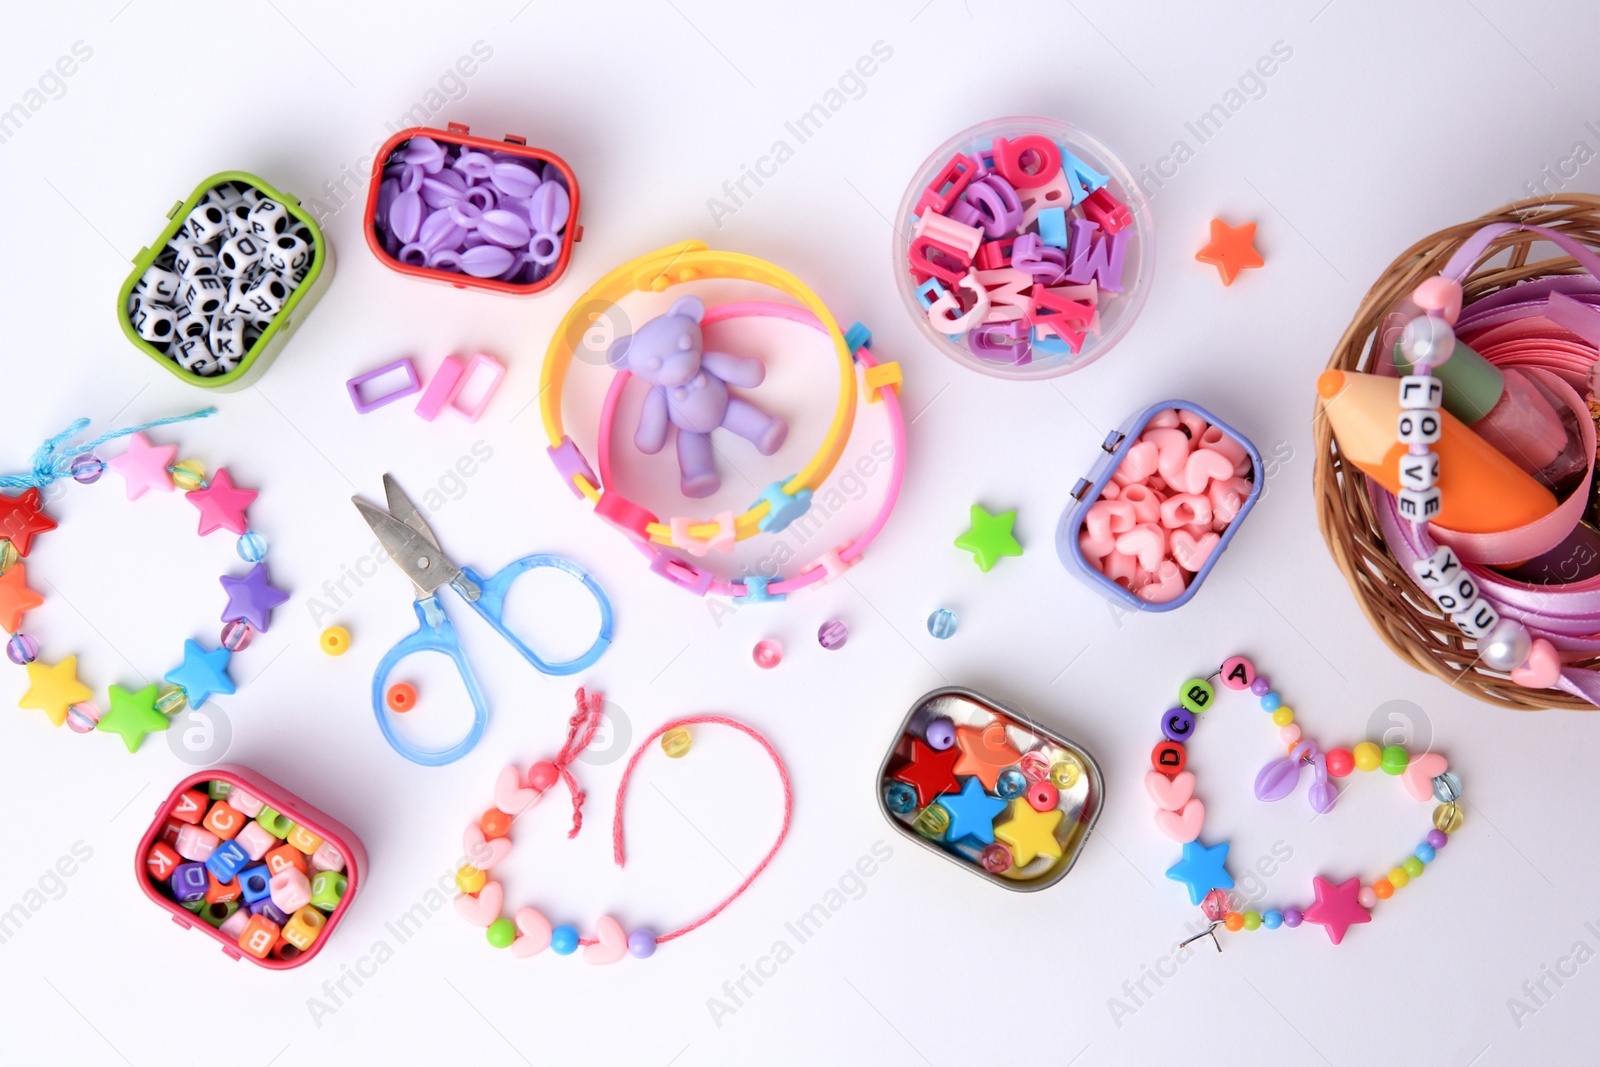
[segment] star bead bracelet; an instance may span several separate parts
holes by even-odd
[[[99,730],[120,736],[129,752],[137,751],[147,733],[168,730],[171,718],[189,707],[199,707],[215,695],[232,695],[237,688],[227,669],[233,654],[247,647],[256,633],[267,631],[272,609],[287,600],[287,594],[272,585],[265,562],[266,540],[248,526],[247,511],[258,493],[235,485],[226,467],[207,477],[200,462],[176,459],[177,445],[152,445],[142,430],[211,415],[216,409],[207,410],[110,432],[84,444],[72,441],[89,423],[81,418],[36,450],[30,472],[0,477],[0,489],[23,489],[18,495],[0,494],[0,626],[11,635],[5,646],[8,659],[26,669],[29,686],[19,702],[21,708],[43,711],[56,727],[65,723],[75,734]],[[94,693],[78,679],[76,655],[68,655],[51,665],[40,658],[40,641],[20,628],[28,612],[44,603],[44,597],[29,586],[26,562],[37,536],[55,529],[58,523],[43,510],[43,489],[69,476],[81,485],[95,484],[109,468],[123,476],[128,500],[136,500],[151,490],[168,493],[180,488],[199,511],[198,533],[203,537],[221,529],[238,535],[237,552],[252,568],[243,578],[223,574],[220,580],[227,595],[218,647],[208,651],[192,639],[185,639],[182,663],[165,674],[163,682],[132,690],[111,684],[108,710],[102,713],[92,701]],[[130,440],[126,453],[103,462],[92,450],[122,436]]]
[[[1209,679],[1192,678],[1181,685],[1178,705],[1162,714],[1163,738],[1152,751],[1153,770],[1146,774],[1146,788],[1156,806],[1155,821],[1159,831],[1182,846],[1181,860],[1167,869],[1166,877],[1184,884],[1192,904],[1200,906],[1209,926],[1182,944],[1214,934],[1219,925],[1229,931],[1299,927],[1303,922],[1323,926],[1333,944],[1340,944],[1350,926],[1370,922],[1372,909],[1422,874],[1463,822],[1460,781],[1439,753],[1409,754],[1403,746],[1362,742],[1351,747],[1323,751],[1315,741],[1304,739],[1291,710],[1246,657],[1232,656],[1213,674],[1227,689],[1252,692],[1271,719],[1288,754],[1271,761],[1257,774],[1254,789],[1259,801],[1278,801],[1291,794],[1307,766],[1314,772],[1306,797],[1314,810],[1321,814],[1333,810],[1339,793],[1330,779],[1378,769],[1401,779],[1407,791],[1418,801],[1437,800],[1432,829],[1409,856],[1383,876],[1364,885],[1358,876],[1335,884],[1319,875],[1313,878],[1314,903],[1306,906],[1239,911],[1232,906],[1227,892],[1236,884],[1227,870],[1228,841],[1207,845],[1200,840],[1205,817],[1204,804],[1194,796],[1196,777],[1187,768],[1187,742],[1217,694]]]
[[[455,874],[461,894],[454,901],[457,912],[473,926],[484,928],[490,946],[509,949],[518,959],[538,955],[547,948],[564,957],[582,948],[585,962],[596,965],[612,964],[628,954],[641,959],[653,956],[656,946],[678,938],[709,922],[742,895],[770,863],[787,835],[792,811],[792,795],[786,767],[775,749],[758,731],[734,719],[712,715],[688,716],[661,725],[642,742],[629,760],[618,787],[613,826],[614,859],[618,867],[625,866],[624,801],[633,770],[652,742],[660,738],[668,757],[681,758],[691,747],[686,726],[702,724],[731,726],[757,742],[776,767],[783,792],[783,817],[777,838],[760,862],[727,897],[698,919],[662,935],[641,927],[627,933],[616,919],[606,914],[597,921],[595,937],[581,937],[571,924],[554,925],[535,907],[521,907],[509,919],[500,914],[505,895],[501,883],[490,878],[489,871],[508,857],[513,847],[510,834],[514,819],[534,806],[558,780],[566,785],[573,801],[573,825],[567,836],[573,839],[581,829],[585,792],[578,788],[569,767],[593,739],[601,720],[603,697],[579,689],[565,744],[554,759],[533,763],[525,779],[515,765],[504,767],[496,781],[493,806],[464,831],[463,846],[466,862]]]

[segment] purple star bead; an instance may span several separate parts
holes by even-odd
[[[222,621],[245,620],[258,632],[267,632],[272,609],[289,600],[288,593],[273,586],[265,562],[256,564],[244,578],[221,576],[220,581],[228,596],[228,602],[221,616]]]

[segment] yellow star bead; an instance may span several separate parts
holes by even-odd
[[[120,736],[129,752],[137,751],[147,733],[167,730],[170,726],[169,720],[154,706],[160,688],[154,684],[137,691],[130,691],[116,685],[109,686],[110,709],[99,721],[97,729]]]
[[[61,726],[71,705],[90,700],[94,694],[76,678],[76,656],[68,656],[52,667],[38,660],[26,665],[29,687],[19,702],[19,708],[41,710],[47,714],[54,725]]]
[[[1020,867],[1030,862],[1039,854],[1058,859],[1063,853],[1062,847],[1053,834],[1064,817],[1064,813],[1059,809],[1043,812],[1036,811],[1023,797],[1012,800],[1009,821],[994,828],[994,837],[1011,847],[1015,864]]]

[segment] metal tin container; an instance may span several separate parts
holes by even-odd
[[[1052,886],[1071,870],[1102,811],[1104,783],[1097,762],[1084,748],[1045,727],[1022,712],[965,687],[944,687],[928,693],[913,704],[880,766],[877,779],[878,806],[890,824],[904,836],[982,878],[1014,891],[1031,892]],[[913,746],[928,746],[927,729],[939,720],[976,732],[959,735],[954,745],[966,755],[976,756],[976,745],[968,752],[968,739],[982,738],[984,744],[1018,757],[1008,763],[986,760],[996,780],[1014,770],[1032,786],[1061,767],[1056,808],[1063,816],[1050,833],[1060,850],[1060,856],[1036,855],[1026,863],[999,870],[986,868],[982,860],[986,844],[971,834],[952,842],[944,835],[932,835],[917,828],[924,810],[941,807],[938,800],[904,813],[893,809],[887,795],[897,783],[895,775],[913,756]],[[995,816],[993,827],[1000,832],[1013,817],[1014,807]],[[987,797],[1001,797],[978,777],[959,775],[982,786]],[[1025,794],[1008,801],[1029,807],[1028,818],[1033,810]]]
[[[1262,457],[1250,440],[1200,406],[1184,400],[1161,401],[1130,417],[1101,443],[1102,452],[1086,477],[1080,478],[1070,494],[1071,498],[1058,523],[1056,542],[1058,556],[1069,571],[1112,602],[1133,610],[1152,612],[1172,611],[1188,602],[1195,595],[1232,540],[1263,491],[1265,479]],[[1179,596],[1164,603],[1146,601],[1098,571],[1084,555],[1078,540],[1089,508],[1097,500],[1128,453],[1139,440],[1151,419],[1166,409],[1192,412],[1242,445],[1250,461],[1251,490],[1220,537],[1219,542]]]
[[[366,875],[367,855],[359,838],[347,827],[255,771],[239,765],[222,765],[189,775],[178,784],[156,810],[155,816],[141,839],[134,857],[135,877],[146,896],[166,911],[178,926],[196,929],[219,943],[225,954],[235,959],[243,958],[265,969],[279,971],[303,966],[321,951],[352,904]],[[246,952],[217,929],[164,894],[153,884],[146,870],[146,856],[160,836],[171,811],[185,791],[221,780],[244,790],[338,848],[345,858],[346,890],[337,907],[327,917],[325,925],[309,949],[284,959],[269,957],[264,960]]]

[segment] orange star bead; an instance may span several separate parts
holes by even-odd
[[[25,565],[19,562],[0,575],[0,628],[11,633],[17,632],[25,613],[43,603],[43,598],[26,585]]]
[[[37,488],[29,488],[24,493],[14,496],[0,493],[0,537],[11,541],[19,556],[28,557],[34,537],[38,534],[56,529],[57,523],[42,511],[42,492]]]
[[[999,772],[1020,762],[1020,752],[1007,740],[1005,727],[996,720],[982,727],[957,726],[957,746],[962,754],[953,768],[956,775],[974,775],[991,793],[995,788]]]
[[[1210,224],[1210,242],[1195,255],[1197,261],[1217,266],[1224,285],[1229,287],[1241,270],[1259,268],[1264,265],[1264,260],[1253,246],[1256,224],[1252,222],[1236,227],[1230,227],[1219,219],[1213,218]]]

